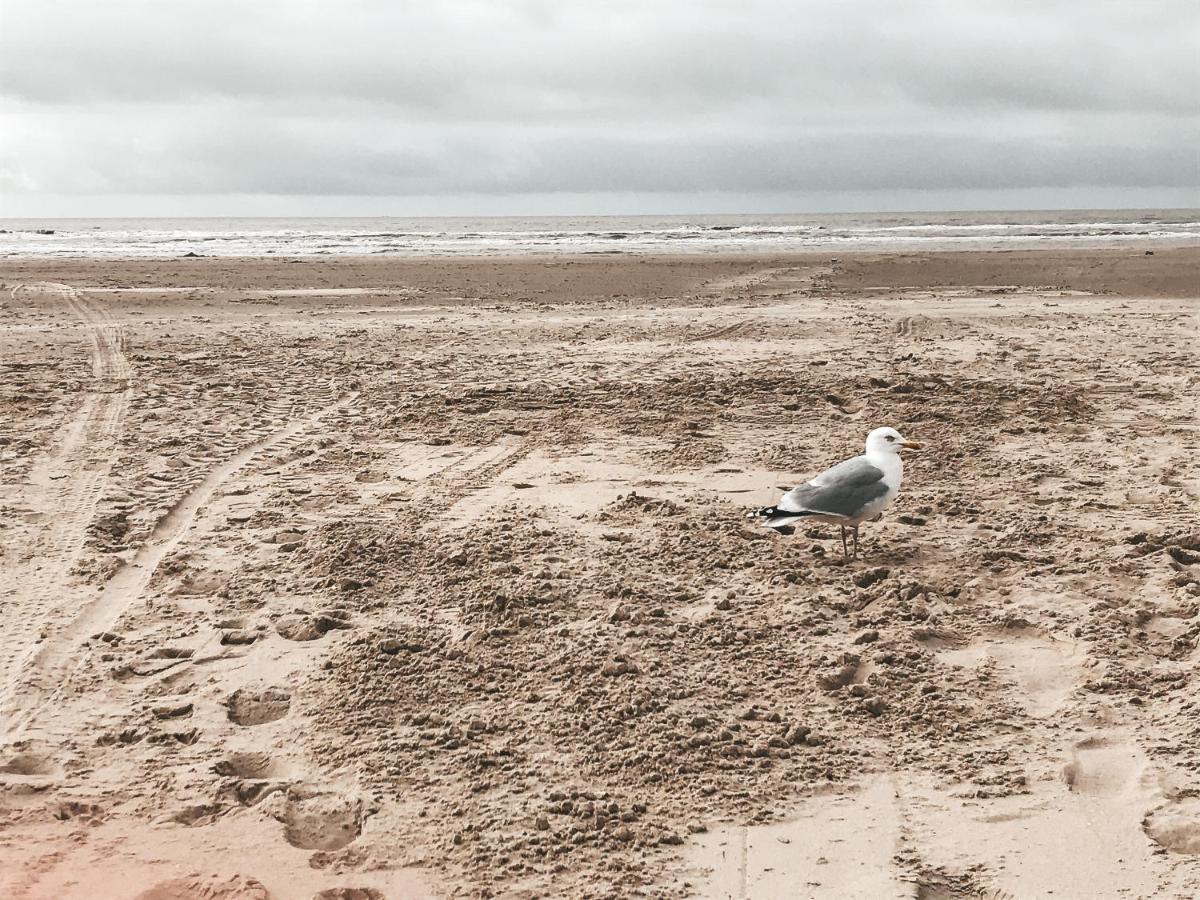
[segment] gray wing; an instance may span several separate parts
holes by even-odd
[[[865,457],[857,457],[838,464],[808,482],[789,491],[776,506],[780,510],[853,518],[869,504],[887,493],[883,471],[867,461]]]

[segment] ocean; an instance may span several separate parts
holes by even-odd
[[[1132,210],[774,215],[432,218],[262,218],[0,219],[0,257],[167,258],[192,255],[221,257],[383,255],[414,256],[639,253],[769,253],[795,251],[913,250],[1176,245],[1200,243],[1200,209],[1159,210]]]

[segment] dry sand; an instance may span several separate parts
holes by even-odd
[[[696,259],[355,260],[0,263],[0,897],[12,900],[491,897],[1192,897],[1200,893],[1200,560],[1198,249]],[[828,526],[781,536],[748,526],[743,513],[859,447],[868,428],[894,424],[929,448],[910,459],[905,489],[881,522],[863,526],[865,560],[845,565]]]

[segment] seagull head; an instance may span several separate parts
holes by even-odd
[[[902,436],[900,432],[890,427],[881,427],[873,430],[867,436],[865,447],[867,455],[892,453],[897,455],[903,448],[918,449],[922,446],[917,442],[908,440]]]

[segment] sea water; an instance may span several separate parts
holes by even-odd
[[[916,250],[1194,244],[1200,241],[1200,209],[1160,210],[769,215],[433,218],[266,218],[0,219],[0,257],[168,258],[189,255],[230,257],[380,255],[424,256],[580,253],[772,253],[793,251]]]

